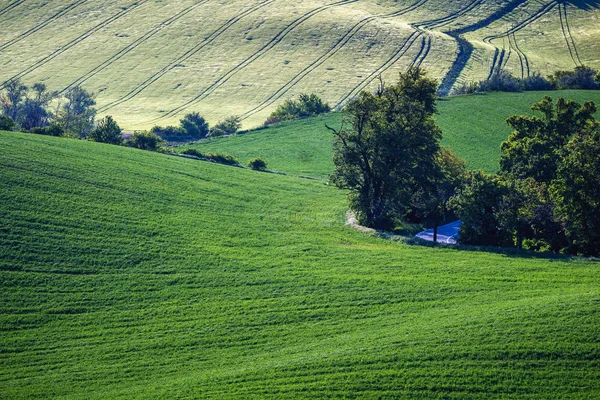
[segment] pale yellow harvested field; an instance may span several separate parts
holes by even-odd
[[[332,105],[341,106],[361,90],[375,88],[379,74],[388,81],[413,64],[421,65],[448,90],[455,84],[487,78],[493,71],[504,69],[518,76],[526,76],[536,71],[545,74],[583,64],[600,69],[600,4],[599,0],[565,1],[419,0],[407,1],[377,0],[301,1],[279,0],[120,0],[108,2],[99,0],[6,0],[0,4],[0,84],[16,76],[30,84],[42,80],[51,89],[61,91],[78,84],[95,93],[100,116],[110,114],[127,130],[144,129],[157,124],[173,124],[187,112],[198,111],[212,123],[231,115],[241,115],[245,127],[258,126],[280,102],[304,92],[317,93]],[[466,57],[455,37],[463,37],[473,47]]]

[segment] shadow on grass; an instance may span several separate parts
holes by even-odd
[[[589,11],[595,9],[600,8],[600,0],[557,0],[558,3],[562,3],[567,5],[571,5],[584,10]]]
[[[404,239],[404,243],[417,246],[443,248],[471,252],[482,252],[499,254],[512,258],[535,259],[544,259],[556,261],[562,261],[583,260],[600,262],[600,258],[567,255],[548,252],[538,252],[530,250],[506,247],[483,246],[463,245],[456,244],[456,245],[440,243],[435,243],[417,238],[412,237]]]

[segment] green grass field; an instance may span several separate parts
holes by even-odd
[[[366,235],[344,226],[346,203],[344,193],[319,181],[259,172],[96,143],[2,131],[0,143],[0,397],[5,398],[391,398],[526,398],[533,399],[600,398],[600,264],[576,259],[411,246]]]
[[[300,2],[287,0],[136,0],[103,1],[99,0],[6,0],[0,6],[0,85],[13,78],[20,78],[29,84],[42,80],[50,89],[62,91],[77,84],[97,94],[99,116],[110,114],[127,130],[146,129],[156,124],[173,124],[187,112],[198,111],[213,124],[227,116],[242,115],[246,129],[260,125],[280,102],[304,92],[315,92],[333,105],[342,105],[361,90],[374,88],[379,73],[389,82],[410,65],[420,65],[441,81],[446,91],[456,83],[483,79],[500,70],[509,71],[517,76],[526,76],[535,71],[546,74],[583,64],[600,69],[600,11],[598,0],[541,1],[443,0],[342,0],[338,1],[310,0]],[[464,38],[466,44],[459,46],[456,36]]]
[[[512,115],[531,114],[530,106],[549,94],[555,101],[560,97],[575,100],[582,103],[588,100],[593,101],[600,107],[600,91],[570,91],[506,93],[492,93],[444,98],[439,100],[436,120],[443,132],[443,144],[467,161],[468,168],[481,169],[487,172],[495,172],[499,167],[500,145],[512,131],[504,120]],[[279,125],[253,131],[240,135],[208,140],[185,146],[195,148],[204,152],[219,152],[235,155],[243,164],[255,157],[260,157],[267,161],[269,168],[293,175],[305,175],[313,177],[327,178],[333,169],[332,156],[332,147],[333,135],[325,128],[325,124],[336,128],[340,127],[342,116],[339,112],[327,115],[289,122]]]

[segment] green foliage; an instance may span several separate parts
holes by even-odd
[[[331,111],[331,107],[315,94],[300,94],[298,100],[293,100],[289,99],[278,106],[274,112],[270,115],[265,123],[267,125],[283,121],[319,115]]]
[[[193,112],[185,115],[183,119],[180,120],[181,129],[186,132],[187,135],[196,138],[202,138],[208,136],[209,132],[209,125],[203,117],[197,112]]]
[[[15,123],[13,119],[6,115],[0,115],[0,130],[10,131],[14,129],[16,124]]]
[[[60,136],[64,136],[64,131],[60,125],[55,122],[54,122],[50,124],[50,125],[42,127],[36,127],[32,129],[31,130],[32,133],[37,134],[52,136],[58,137]]]
[[[394,224],[394,220],[402,217],[409,210],[411,196],[435,170],[435,157],[440,147],[441,131],[434,123],[436,81],[426,78],[420,68],[412,68],[400,75],[398,83],[394,86],[382,87],[376,95],[363,91],[359,97],[348,105],[345,111],[347,116],[339,130],[331,129],[335,136],[333,161],[335,166],[331,179],[338,187],[349,190],[350,206],[361,224],[378,229],[390,229]],[[344,124],[348,124],[350,128],[344,128]]]
[[[180,154],[189,155],[211,161],[222,164],[229,165],[239,165],[239,161],[234,157],[230,155],[218,153],[202,153],[197,150],[192,148],[182,150]]]
[[[572,71],[558,71],[548,77],[554,88],[559,89],[583,89],[587,90],[598,89],[600,88],[600,83],[595,79],[598,75],[598,71],[592,68],[581,65],[583,66],[578,66]]]
[[[564,226],[570,247],[569,251],[576,254],[581,253],[585,255],[600,255],[600,124],[596,122],[585,130],[578,132],[566,147],[563,159],[550,189],[554,203],[556,204],[555,213],[559,220]]]
[[[600,179],[600,171],[594,163],[597,135],[599,124],[593,116],[597,109],[593,102],[579,103],[561,98],[554,104],[551,98],[545,97],[542,101],[534,104],[531,108],[543,116],[513,116],[506,121],[515,130],[502,145],[500,176],[488,177],[479,176],[453,199],[457,214],[462,218],[467,218],[467,223],[463,222],[460,239],[462,243],[524,246],[537,250],[565,251],[575,254],[580,253],[598,255],[600,249],[596,246],[598,226],[595,222],[599,211],[596,199],[595,187]],[[500,236],[494,235],[494,229]]]
[[[98,122],[96,128],[90,133],[88,137],[90,140],[103,143],[119,145],[123,143],[122,133],[121,129],[111,116],[106,116]]]
[[[153,126],[149,132],[163,138],[177,137],[186,135],[188,133],[180,127],[172,126],[160,127],[162,126]]]
[[[434,228],[434,242],[437,241],[437,229],[440,224],[449,213],[449,208],[448,203],[451,197],[455,195],[458,188],[462,187],[466,182],[469,176],[465,161],[459,158],[448,149],[442,147],[435,157],[435,168],[433,168],[429,176],[425,178],[412,194],[411,201],[411,216],[418,218],[416,222],[427,222]]]
[[[132,136],[126,143],[128,146],[144,150],[153,151],[162,151],[163,147],[166,143],[166,141],[155,134],[151,132],[142,131],[140,132],[135,132]]]
[[[94,128],[94,119],[97,111],[92,107],[96,104],[93,95],[79,86],[75,86],[67,91],[65,95],[66,101],[63,105],[57,116],[57,121],[61,126],[65,132],[72,133],[84,139]]]
[[[4,115],[10,118],[14,121],[18,120],[20,116],[23,102],[28,90],[27,86],[21,83],[20,79],[12,79],[5,84],[4,91],[0,96],[0,102]]]
[[[587,398],[600,396],[597,362],[600,351],[598,340],[600,271],[597,263],[560,257],[544,258],[529,254],[427,248],[379,239],[343,226],[347,204],[342,193],[323,182],[233,168],[176,157],[87,142],[10,132],[0,135],[0,290],[2,346],[0,392],[4,398],[82,398],[105,399],[136,398],[412,398]]]
[[[265,161],[259,158],[255,158],[251,160],[250,160],[247,165],[248,167],[254,170],[263,171],[267,169],[267,165]]]
[[[240,117],[235,116],[231,116],[220,122],[215,125],[210,131],[209,136],[214,137],[230,135],[236,134],[241,127]]]
[[[451,198],[449,204],[456,214],[462,220],[460,232],[459,242],[465,244],[488,246],[503,246],[511,245],[512,241],[509,233],[502,229],[499,220],[498,214],[506,188],[504,183],[498,176],[487,174],[481,171],[476,171],[471,176],[466,185],[458,190],[456,195]]]

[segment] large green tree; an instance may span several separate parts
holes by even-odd
[[[441,132],[434,122],[437,83],[427,77],[421,68],[412,68],[401,74],[396,85],[387,86],[382,83],[376,94],[364,91],[346,107],[341,129],[330,128],[336,137],[334,144],[334,172],[330,178],[339,188],[349,189],[350,208],[355,212],[360,223],[378,229],[390,229],[396,220],[409,211],[412,196],[436,170],[435,158],[440,149]]]
[[[574,253],[581,253],[587,255],[600,255],[600,127],[597,122],[586,131],[577,134],[565,148],[565,156],[558,170],[556,180],[552,183],[551,190],[552,197],[556,205],[555,214],[564,227],[570,244],[569,252]]]

